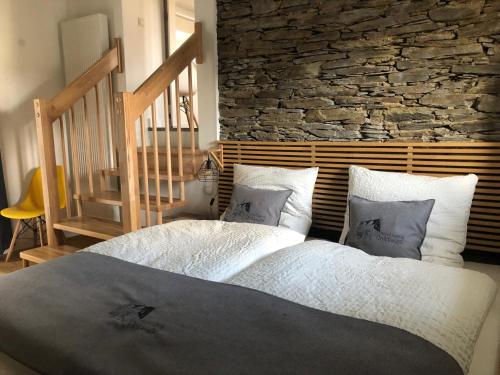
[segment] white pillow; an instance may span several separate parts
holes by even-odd
[[[319,168],[295,169],[290,169],[274,167],[265,167],[234,164],[234,172],[233,183],[247,186],[253,188],[275,190],[291,190],[293,191],[282,210],[278,226],[288,228],[305,235],[308,233],[312,220],[312,196]]]
[[[463,260],[460,253],[464,250],[471,204],[478,179],[476,175],[472,174],[465,176],[442,177],[442,178],[401,173],[373,171],[359,166],[351,166],[349,170],[349,189],[348,198],[354,195],[367,199],[378,201],[391,201],[435,199],[435,203],[429,219],[425,238],[420,249],[423,261],[455,266],[463,266]],[[349,229],[349,213],[347,204],[343,229],[340,241],[343,245]]]

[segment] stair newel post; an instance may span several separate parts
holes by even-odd
[[[58,222],[60,218],[59,205],[59,198],[57,178],[57,169],[55,151],[55,146],[53,128],[53,121],[49,114],[50,106],[50,101],[42,99],[34,99],[34,105],[39,153],[40,165],[42,177],[42,186],[44,201],[45,215],[47,236],[48,246],[54,246],[63,245],[63,240],[62,233],[55,230],[53,225]]]
[[[117,133],[119,159],[120,161],[119,168],[120,174],[121,196],[123,204],[122,220],[125,232],[135,231],[141,229],[140,204],[140,195],[138,166],[137,145],[135,123],[135,119],[131,116],[131,112],[133,93],[125,92],[115,93],[116,134]]]

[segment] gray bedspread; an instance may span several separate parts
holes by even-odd
[[[460,367],[448,354],[421,338],[396,328],[316,310],[257,291],[230,285],[206,281],[141,266],[97,254],[79,253],[0,277],[0,349],[18,361],[43,374],[346,374],[432,374],[453,375],[462,374]]]

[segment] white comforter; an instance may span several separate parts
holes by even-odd
[[[230,277],[256,261],[280,249],[300,243],[304,241],[306,236],[286,228],[254,224],[204,220],[184,220],[151,227],[93,245],[85,250],[91,252],[114,257],[127,261],[142,265],[212,281],[222,281]]]
[[[371,256],[359,250],[327,241],[304,241],[303,235],[285,228],[254,224],[188,220],[152,227],[103,242],[83,250],[114,257],[142,265],[208,280],[226,282],[259,290],[314,308],[398,327],[428,340],[454,357],[467,374],[476,341],[496,292],[496,286],[488,276],[477,272],[407,259],[399,259]]]
[[[331,312],[381,323],[401,328],[428,340],[454,357],[467,374],[469,368],[475,344],[484,320],[496,293],[495,283],[487,276],[477,272],[407,259],[397,259],[371,256],[359,250],[334,243],[316,240],[276,252],[230,278],[227,282],[259,290],[311,307]]]

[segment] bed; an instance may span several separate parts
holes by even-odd
[[[421,373],[432,369],[451,374],[468,373],[476,339],[495,295],[495,285],[490,278],[477,272],[409,260],[378,258],[332,242],[313,240],[273,252],[258,258],[246,267],[217,283],[189,277],[196,285],[184,285],[174,278],[181,275],[134,264],[110,256],[111,246],[106,245],[108,256],[99,254],[99,249],[92,249],[7,276],[0,285],[5,306],[0,309],[0,342],[10,344],[1,348],[11,356],[43,373],[52,373],[55,368],[76,373],[98,373],[101,365],[104,373],[133,373],[138,370],[133,364],[141,363],[149,373],[161,373],[160,369],[184,369],[186,373],[199,373],[200,367],[207,367],[205,373],[241,373],[242,367],[220,367],[220,363],[233,363],[230,356],[214,356],[232,351],[222,344],[231,338],[230,344],[252,354],[246,365],[260,362],[263,352],[252,350],[267,340],[283,342],[296,337],[288,334],[290,326],[281,326],[277,315],[284,314],[294,317],[289,324],[302,335],[310,331],[312,322],[325,330],[333,324],[335,328],[327,338],[341,337],[340,327],[349,327],[349,332],[357,332],[358,341],[369,332],[371,346],[368,357],[344,351],[361,348],[348,341],[332,352],[338,357],[342,354],[356,359],[357,370],[370,367],[373,373],[385,373],[389,367],[397,373]],[[352,321],[330,322],[324,326],[318,324],[317,317],[296,318],[295,306],[310,307],[313,312],[324,311],[335,317],[351,317]],[[272,345],[277,357],[266,358],[266,369],[275,369],[279,360],[292,354],[310,366],[313,356],[300,346],[281,353]],[[218,332],[225,332],[221,325],[229,329],[216,340],[209,340],[210,347],[219,348],[207,358],[217,358],[216,364],[199,354],[207,352],[207,346],[197,347],[196,341],[207,343],[206,335],[201,337],[199,331],[212,337]],[[186,368],[168,367],[172,360],[161,362],[165,351],[156,352],[159,346],[177,354],[178,362],[194,364]],[[157,337],[156,330],[174,332],[176,337],[189,337],[188,342],[175,342]],[[152,317],[161,310],[163,302],[168,314],[158,316],[156,320],[133,320],[134,312]],[[101,355],[115,357],[125,352],[131,361],[118,361],[127,368],[118,367]],[[228,294],[218,287],[241,285],[244,296]],[[263,335],[253,326],[256,322],[253,313],[268,324],[258,324],[261,329],[273,331],[276,336]],[[373,356],[391,353],[395,364],[374,361]],[[260,297],[280,296],[278,300],[296,304],[274,307],[275,297],[270,301],[260,301]],[[169,315],[180,297],[184,310],[175,308],[182,315],[182,319]],[[381,325],[376,327],[352,327],[353,322],[373,322]],[[173,323],[165,328],[166,321],[183,323],[197,328],[193,330]],[[195,361],[186,352],[186,347],[204,361]],[[254,290],[265,292],[253,299],[247,293]],[[214,260],[201,257],[200,262],[210,267]],[[160,296],[173,292],[172,298],[160,303]],[[135,237],[148,238],[148,231],[133,233]],[[11,304],[14,300],[28,308],[20,310]],[[394,353],[395,343],[409,349]],[[323,361],[331,370],[339,362]],[[318,345],[313,353],[325,352],[324,346]],[[233,317],[244,317],[250,328]],[[249,341],[247,337],[255,338],[250,347],[241,345]],[[327,340],[322,344],[334,348],[335,342]],[[115,242],[115,254],[120,254],[122,248]],[[33,279],[40,281],[37,286],[28,288]],[[253,371],[269,374],[262,368],[253,367]],[[311,373],[324,373],[325,368],[321,367]],[[310,339],[317,343],[320,338],[314,334]],[[185,221],[187,227],[201,223]],[[201,310],[191,318],[188,312]],[[304,372],[304,367],[296,367],[299,374]],[[208,323],[200,326],[194,325],[195,321]],[[492,364],[478,363],[482,369]],[[147,307],[157,309],[148,315]],[[218,256],[222,259],[227,258],[222,251]],[[214,318],[223,316],[226,311],[223,322]],[[408,368],[396,367],[403,362]],[[18,289],[29,291],[19,295]],[[110,337],[121,338],[113,343]],[[374,347],[383,350],[376,354]],[[182,296],[192,296],[192,301]],[[107,324],[114,323],[111,330]]]
[[[498,322],[495,309],[489,312],[496,295],[496,284],[487,276],[477,272],[414,260],[375,257],[353,248],[326,241],[304,241],[304,235],[281,227],[211,221],[183,221],[150,228],[102,243],[77,254],[8,276],[0,281],[0,292],[7,304],[0,306],[0,347],[5,353],[0,364],[21,367],[13,358],[43,373],[117,373],[134,373],[138,364],[149,373],[162,373],[167,369],[174,373],[323,373],[390,373],[495,374],[498,361],[498,334],[493,334]],[[225,165],[238,162],[286,167],[309,167],[317,165],[321,168],[312,203],[312,227],[341,230],[347,192],[346,167],[352,160],[348,155],[388,154],[405,161],[404,168],[408,168],[408,147],[403,153],[401,145],[348,147],[330,143],[327,147],[343,150],[342,157],[310,152],[312,146],[319,148],[327,144],[289,146],[272,143],[230,145],[224,154]],[[468,245],[493,249],[496,242],[495,231],[487,238],[485,229],[496,227],[495,206],[484,208],[498,199],[496,180],[500,174],[495,164],[471,165],[480,176],[479,194],[474,197]],[[498,159],[498,149],[491,144],[421,150],[429,164],[432,152],[444,160],[458,160],[450,156],[486,155]],[[226,196],[234,168],[228,167],[220,178],[221,213],[230,202]],[[452,167],[431,167],[434,174],[448,175],[470,171],[451,163]],[[379,162],[371,167],[390,170],[392,164]],[[37,288],[27,288],[34,280],[44,280]],[[125,359],[120,363],[108,360],[119,355]],[[28,308],[19,312],[14,303],[21,303]],[[411,157],[411,168],[423,172]],[[106,337],[119,338],[102,346]],[[174,334],[165,338],[165,328]],[[401,162],[391,169],[401,170]]]

